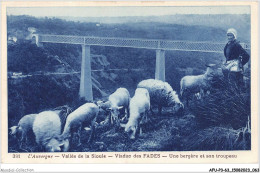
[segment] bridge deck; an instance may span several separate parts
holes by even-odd
[[[45,35],[39,34],[41,35],[38,35],[39,42],[46,43],[61,43],[72,44],[91,45],[102,46],[123,47],[136,48],[153,49],[172,50],[189,51],[210,52],[223,53],[223,49],[226,43],[204,42],[179,41],[169,40],[160,40],[146,39],[126,38],[122,38],[100,37],[77,36],[57,35]],[[250,45],[246,43],[241,43],[242,47],[246,49],[250,49]]]

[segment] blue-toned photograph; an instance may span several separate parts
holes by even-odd
[[[101,6],[85,7],[7,7],[7,64],[8,86],[8,153],[45,152],[114,152],[137,151],[224,151],[251,150],[251,38],[251,11],[250,6],[234,6]]]

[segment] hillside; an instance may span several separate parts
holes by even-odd
[[[197,26],[212,27],[216,28],[216,31],[220,29],[226,30],[229,28],[236,28],[239,34],[239,38],[243,41],[249,41],[250,35],[250,30],[248,30],[250,27],[250,15],[244,14],[243,15],[239,14],[221,14],[195,15],[175,14],[177,15],[159,16],[150,16],[146,17],[142,16],[128,17],[87,17],[89,18],[81,17],[72,17],[68,16],[64,17],[60,17],[61,19],[69,21],[90,22],[96,23],[107,24],[112,24],[131,23],[135,24],[146,23],[144,24],[151,23],[174,24],[180,25],[191,26]]]
[[[84,23],[86,22],[65,21],[59,18],[37,18],[29,16],[7,16],[8,24],[7,22],[8,34],[12,33],[19,38],[26,38],[27,28],[30,27],[34,27],[38,29],[38,33],[48,34],[71,35],[97,36],[110,37],[119,37],[138,38],[159,39],[178,40],[201,41],[218,41],[222,42],[226,40],[225,36],[226,28],[208,25],[207,26],[203,25],[188,25],[184,23],[166,22],[160,20],[153,22],[134,22],[123,22],[114,24],[93,22]],[[246,26],[246,29],[248,29],[248,21],[243,21],[240,26]],[[248,32],[248,30],[241,30],[241,33]],[[199,18],[203,19],[204,15]],[[142,19],[145,20],[146,18]]]

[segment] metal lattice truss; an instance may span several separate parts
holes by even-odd
[[[226,43],[204,42],[179,41],[163,40],[142,39],[130,38],[121,38],[99,37],[74,36],[60,35],[36,35],[34,36],[38,36],[38,42],[45,43],[59,43],[74,44],[89,45],[104,46],[121,47],[138,48],[153,49],[170,50],[191,51],[206,52],[210,52],[223,53],[223,50]],[[246,49],[250,49],[250,45],[245,43],[240,43],[243,48]]]

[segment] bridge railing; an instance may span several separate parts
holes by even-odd
[[[165,51],[168,50],[191,51],[204,52],[222,53],[223,55],[223,50],[226,43],[206,42],[179,41],[173,40],[163,40],[147,39],[125,38],[99,37],[79,36],[56,35],[33,34],[32,37],[35,35],[36,43],[39,47],[42,43],[53,43],[74,44],[78,44],[82,46],[82,58],[81,71],[80,88],[79,95],[87,100],[93,101],[92,83],[91,72],[91,61],[90,46],[101,46],[124,47],[135,48],[152,49],[156,51],[156,56],[155,79],[165,81]],[[246,43],[241,43],[241,46],[246,49],[250,49],[250,45]]]
[[[121,47],[138,48],[151,49],[172,50],[189,51],[210,52],[223,53],[223,49],[226,43],[210,42],[205,42],[207,41],[201,42],[184,41],[168,40],[142,39],[130,38],[125,38],[105,37],[101,37],[79,36],[56,35],[49,35],[39,34],[41,35],[33,34],[38,38],[38,42],[43,43],[59,43],[72,44],[89,45],[104,46]],[[241,43],[241,46],[246,49],[250,49],[250,45],[247,43]]]

